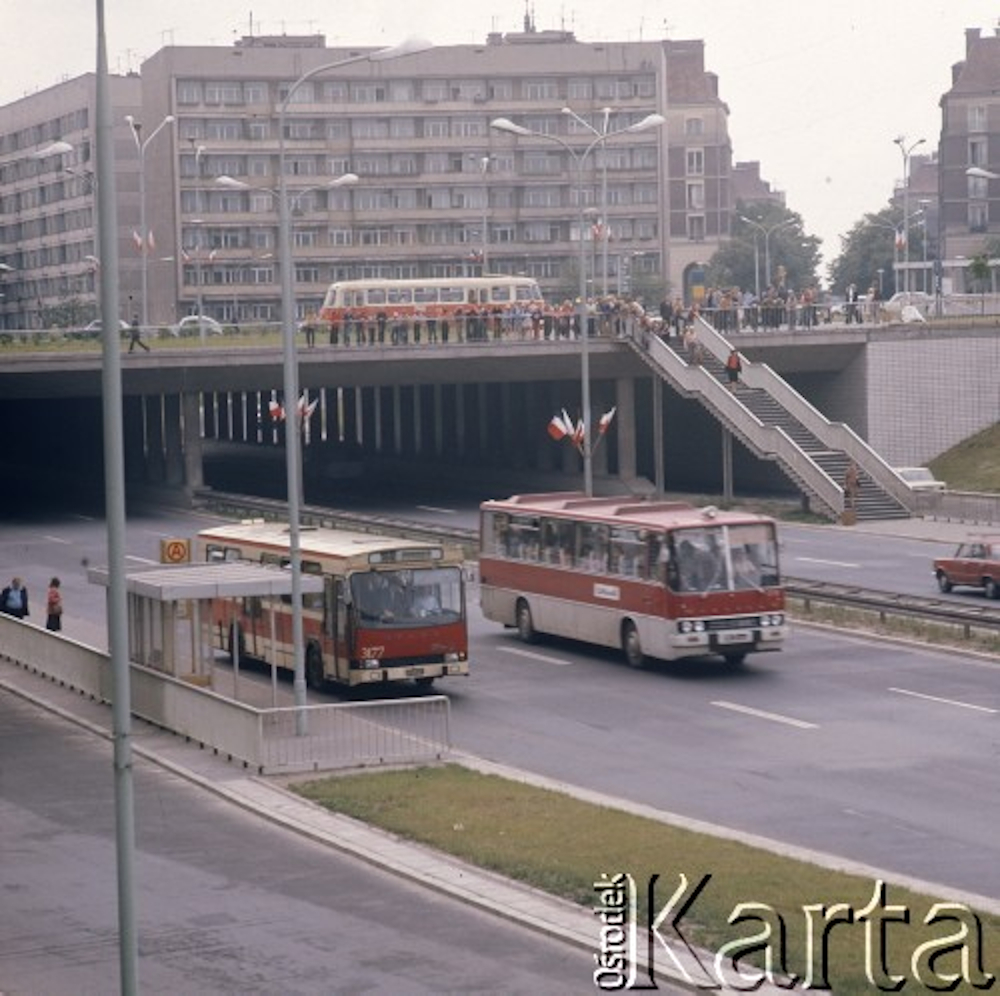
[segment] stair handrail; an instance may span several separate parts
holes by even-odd
[[[774,459],[785,467],[789,475],[836,516],[843,510],[843,489],[823,468],[819,466],[783,428],[765,423],[703,366],[687,364],[675,351],[652,335],[645,343],[632,341],[633,348],[647,356],[649,362],[677,388],[687,395],[698,395],[705,401],[710,411],[751,449],[766,458]]]
[[[914,493],[910,487],[881,456],[846,423],[830,421],[765,362],[745,362],[741,378],[748,387],[762,389],[830,449],[844,452],[875,484],[910,512],[914,504]],[[724,363],[733,347],[723,336],[703,319],[699,318],[698,338],[711,354]]]

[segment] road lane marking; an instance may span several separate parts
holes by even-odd
[[[554,665],[561,666],[568,666],[572,664],[572,661],[560,659],[533,652],[511,647],[500,647],[503,652]]]
[[[457,514],[456,510],[424,505],[417,505],[416,509],[423,511],[448,515],[452,515]]]
[[[48,534],[44,534],[43,538],[51,542],[66,545],[71,545],[72,541],[64,538]]]
[[[801,562],[840,567],[860,569],[861,565],[857,563],[844,562],[826,559],[798,556],[793,559]]]
[[[931,695],[901,688],[891,686],[888,690],[892,692],[942,704],[951,705],[976,711],[984,712],[990,714],[997,714],[1000,710],[961,701]]]
[[[802,729],[818,729],[818,724],[812,723],[786,716],[749,707],[726,701],[712,701],[712,705],[725,709],[767,720],[788,725]]]

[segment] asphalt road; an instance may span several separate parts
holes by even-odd
[[[134,899],[139,947],[139,991],[151,994],[359,994],[580,993],[590,989],[593,956],[398,879],[243,812],[137,756],[134,769],[136,840]],[[0,992],[36,996],[101,996],[119,990],[113,784],[110,744],[7,693],[0,696]]]
[[[960,889],[1000,898],[1000,848],[994,828],[1000,823],[997,718],[1000,713],[1000,671],[996,664],[919,646],[907,647],[796,627],[788,647],[780,654],[757,655],[736,671],[718,662],[661,664],[639,673],[622,667],[616,653],[554,640],[530,648],[472,612],[473,675],[439,685],[452,696],[454,738],[459,749],[649,805],[824,851]],[[64,518],[0,524],[0,576],[18,571],[27,577],[37,608],[48,574],[62,572],[69,634],[103,636],[103,592],[83,582],[82,561],[102,562],[103,527],[99,522]],[[796,574],[889,587],[894,578],[925,594],[930,587],[931,543],[810,527],[784,529],[784,570]],[[161,537],[192,534],[204,519],[189,512],[130,517],[128,547],[136,558],[156,559]],[[426,505],[420,514],[440,518],[473,513]]]

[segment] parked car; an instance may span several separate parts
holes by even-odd
[[[940,591],[947,593],[955,586],[969,586],[983,589],[987,598],[993,599],[1000,598],[1000,537],[986,537],[965,542],[960,545],[952,557],[936,558],[933,563],[934,574]]]
[[[223,334],[223,327],[219,322],[209,316],[187,315],[169,329],[170,333],[175,336],[184,336],[199,335],[203,327],[206,334]]]
[[[896,473],[915,491],[945,491],[946,483],[936,479],[927,467],[902,467],[896,469]]]
[[[68,337],[84,339],[97,338],[102,334],[103,328],[103,319],[95,319],[81,329],[72,330],[67,333]],[[118,324],[120,332],[128,332],[129,325],[125,320],[119,319]]]
[[[897,292],[882,305],[883,311],[891,318],[905,322],[921,322],[926,321],[927,316],[933,314],[934,298],[929,294],[918,291],[908,291],[906,292]]]

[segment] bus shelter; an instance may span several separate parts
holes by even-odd
[[[224,619],[236,619],[238,600],[290,598],[292,589],[292,576],[288,569],[272,565],[234,561],[228,562],[152,566],[126,569],[129,661],[200,686],[213,688],[214,662],[216,641],[212,626],[226,626]],[[300,579],[303,595],[323,592],[323,577],[303,573]],[[108,588],[110,581],[108,567],[99,567],[88,570],[88,581]],[[218,599],[233,608],[213,623],[212,603]],[[239,660],[234,653],[234,697],[238,697]],[[272,698],[277,674],[272,666]],[[226,634],[219,632],[223,643],[228,642]]]

